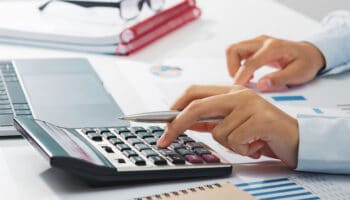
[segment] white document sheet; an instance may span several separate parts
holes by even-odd
[[[120,68],[121,71],[134,87],[137,92],[144,101],[150,103],[150,111],[157,109],[169,109],[170,105],[183,93],[185,89],[191,85],[196,84],[209,85],[207,84],[224,85],[229,85],[233,84],[233,80],[228,74],[225,60],[211,59],[202,59],[198,60],[194,59],[177,59],[175,60],[168,60],[162,63],[151,64],[140,67],[135,67],[131,66]],[[347,91],[350,86],[350,72],[346,72],[342,74],[320,77],[308,84],[301,86],[290,88],[288,91],[259,94],[267,100],[294,116],[297,114],[313,114],[317,115],[321,114],[326,115],[326,114],[338,116],[348,115],[350,112],[350,93]],[[268,67],[263,67],[255,73],[254,78],[248,86],[255,90],[256,81],[263,76],[276,70]],[[147,95],[150,91],[151,90],[153,95]],[[148,88],[147,92],[143,87]],[[142,83],[142,87],[140,87],[140,83]],[[164,73],[161,66],[163,66]],[[158,70],[158,73],[154,72]]]
[[[28,40],[27,43],[38,43],[42,41],[50,44],[52,46],[58,43],[64,43],[56,46],[59,48],[66,43],[67,47],[73,48],[78,48],[77,44],[82,45],[90,45],[89,48],[91,48],[95,45],[102,45],[102,47],[95,47],[102,52],[101,48],[105,49],[113,44],[119,44],[118,35],[123,29],[132,25],[148,17],[152,16],[155,12],[145,8],[136,19],[126,22],[120,18],[119,11],[117,8],[96,7],[92,8],[86,8],[72,4],[58,1],[52,1],[43,11],[39,11],[38,7],[48,1],[44,0],[42,1],[27,1],[23,2],[11,1],[0,3],[0,36],[7,42],[11,42],[11,40],[19,39],[23,41]],[[165,9],[180,1],[166,1]],[[67,44],[74,45],[76,46],[71,47]]]

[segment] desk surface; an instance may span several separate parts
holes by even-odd
[[[90,60],[112,94],[121,104],[122,108],[126,110],[134,106],[135,100],[128,90],[128,86],[124,84],[123,79],[114,66],[121,65],[123,61],[159,62],[167,58],[186,57],[211,57],[219,59],[225,59],[224,49],[230,44],[237,41],[254,37],[263,33],[285,38],[299,39],[319,29],[320,24],[273,1],[266,0],[224,1],[210,1],[198,0],[198,4],[203,10],[203,15],[201,19],[168,36],[137,53],[127,58],[123,58],[112,56],[97,55],[36,48],[0,44],[0,59],[19,58],[52,57],[86,57]],[[49,167],[48,163],[25,141],[21,139],[6,139],[0,141],[0,186],[2,199],[124,199],[128,199],[139,196],[148,195],[158,192],[164,192],[219,181],[223,179],[177,181],[147,184],[126,185],[103,188],[90,188],[68,175]],[[274,163],[245,167],[239,165],[235,166],[235,172],[230,179],[234,181],[243,176],[261,176],[264,169],[274,169],[275,173],[290,173],[278,164]],[[142,110],[142,104],[137,108]]]

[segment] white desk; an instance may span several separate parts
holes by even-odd
[[[0,59],[43,57],[88,57],[104,81],[107,87],[124,109],[128,111],[138,99],[133,98],[123,80],[114,66],[119,64],[124,59],[147,62],[159,62],[168,57],[211,57],[224,59],[224,50],[228,44],[262,34],[270,34],[280,37],[298,39],[320,28],[318,23],[287,8],[272,1],[266,0],[223,1],[197,0],[203,11],[203,16],[201,20],[191,24],[144,49],[131,57],[124,58],[109,56],[87,54],[7,45],[0,45]],[[126,199],[155,193],[175,190],[218,180],[207,180],[177,181],[158,183],[130,185],[101,188],[90,188],[66,174],[50,168],[47,163],[24,139],[9,139],[0,141],[0,177],[1,199],[105,199]],[[256,176],[266,169],[280,169],[286,173],[290,173],[279,166],[271,167],[267,164],[255,166],[235,167],[235,174],[245,176]],[[143,109],[137,105],[136,109]],[[275,170],[275,174],[281,170]]]

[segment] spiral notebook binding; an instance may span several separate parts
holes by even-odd
[[[210,184],[208,185],[191,188],[181,190],[170,192],[153,195],[139,198],[135,198],[135,200],[157,200],[168,199],[173,197],[182,196],[201,191],[211,190],[217,188],[221,188],[222,186],[222,184],[218,183],[213,183],[215,184]]]

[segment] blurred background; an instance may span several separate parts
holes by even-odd
[[[335,10],[342,9],[350,9],[350,0],[316,0],[318,1],[312,0],[275,0],[287,6],[288,7],[292,8],[316,20],[321,20],[328,13]],[[3,1],[15,1],[13,0],[0,0],[0,2]],[[26,0],[15,0],[18,1],[28,1]],[[200,1],[202,0],[197,0]]]
[[[328,13],[334,10],[343,9],[350,9],[350,1],[348,0],[316,0],[318,1],[312,0],[274,0],[281,3],[302,13],[316,20],[321,20]],[[0,0],[1,1],[29,1],[27,0]]]
[[[350,1],[348,0],[316,0],[318,1],[312,0],[275,0],[283,4],[313,18],[313,19],[320,20],[328,13],[335,10],[342,9],[350,9]]]

